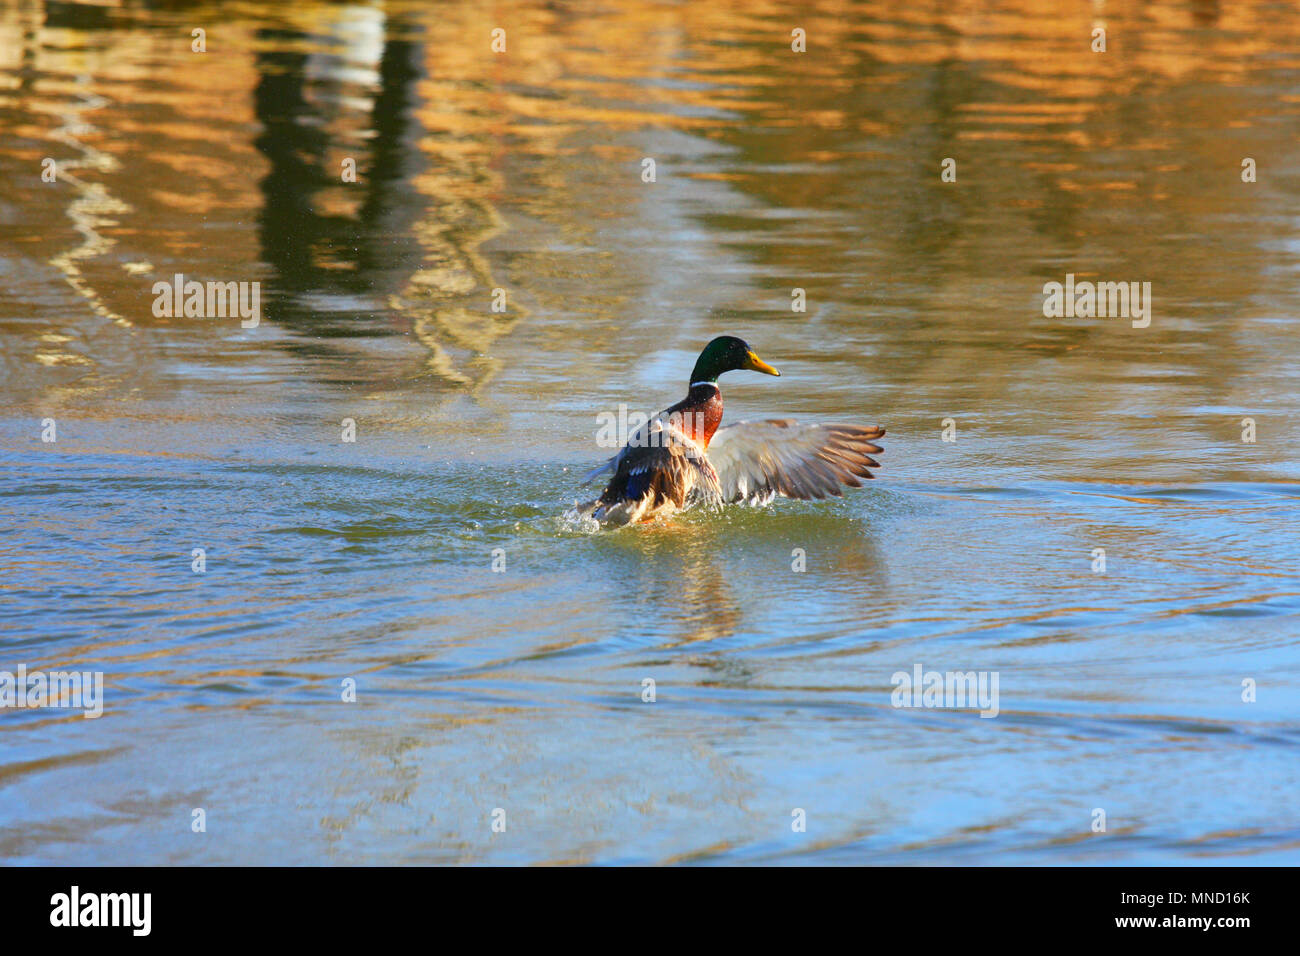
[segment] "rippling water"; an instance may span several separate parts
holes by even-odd
[[[1300,11],[1275,3],[916,3],[502,4],[98,5],[0,0],[0,588],[0,669],[103,671],[105,711],[0,710],[0,859],[16,863],[485,862],[1296,863],[1300,858],[1300,548],[1296,313],[1300,310]],[[683,515],[664,526],[588,535],[560,517],[596,461],[599,412],[659,409],[680,397],[697,349],[719,332],[741,333],[784,375],[724,378],[728,420],[773,415],[886,425],[881,479],[840,501]],[[915,668],[998,673],[1000,713],[891,707],[892,674]],[[261,284],[262,321],[154,316],[152,284],[174,276]],[[1042,287],[1065,278],[1152,283],[1153,321],[1044,317]],[[1107,53],[1090,51],[1095,26],[1107,29]],[[793,28],[807,30],[807,53],[790,51]]]

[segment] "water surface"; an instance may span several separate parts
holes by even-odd
[[[0,668],[102,670],[107,688],[102,718],[61,710],[0,711],[0,859],[12,863],[1289,863],[1300,861],[1300,459],[1300,338],[1300,11],[1270,2],[946,3],[471,4],[103,4],[0,1],[0,626]],[[593,535],[561,519],[597,461],[598,413],[662,408],[680,397],[698,348],[723,331],[744,335],[783,377],[725,377],[728,420],[774,415],[887,426],[880,480],[842,500],[685,515],[664,526]],[[998,673],[1000,714],[891,707],[892,674],[923,668]],[[261,284],[262,321],[154,316],[152,284],[174,276]],[[1042,287],[1065,278],[1152,283],[1153,321],[1044,317]],[[1089,49],[1095,25],[1107,28],[1107,53]],[[792,28],[807,30],[808,52],[790,51]]]

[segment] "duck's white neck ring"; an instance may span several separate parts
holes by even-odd
[[[690,383],[690,388],[693,389],[699,386],[710,386],[720,391],[720,389],[716,382],[701,381]]]

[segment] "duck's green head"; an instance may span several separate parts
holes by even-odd
[[[690,379],[690,383],[705,382],[715,382],[722,373],[735,370],[753,370],[776,376],[780,374],[777,370],[760,359],[744,340],[733,336],[720,336],[709,342],[699,356]]]

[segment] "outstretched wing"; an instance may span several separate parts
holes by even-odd
[[[703,452],[693,440],[684,434],[680,428],[666,417],[664,412],[660,412],[657,416],[641,425],[629,438],[627,443],[617,453],[585,475],[581,483],[585,485],[605,474],[614,475],[618,473],[623,462],[630,452],[640,449],[670,445],[681,445],[683,450],[689,449],[691,457],[703,457]]]
[[[580,483],[584,485],[589,484],[597,478],[605,474],[614,474],[621,459],[626,454],[626,447],[606,461],[589,472],[584,477]]]
[[[718,429],[708,445],[708,456],[717,473],[723,502],[745,501],[763,505],[777,495],[797,499],[816,499],[842,495],[841,486],[860,487],[860,478],[873,478],[869,469],[880,466],[871,456],[882,452],[881,446],[871,443],[886,434],[883,428],[845,425],[803,425],[789,419],[737,422]]]

